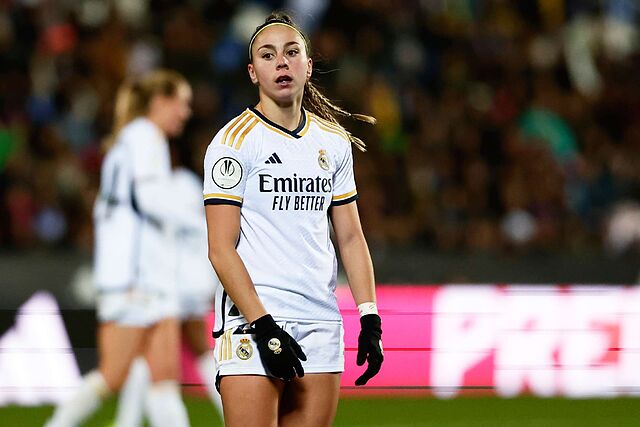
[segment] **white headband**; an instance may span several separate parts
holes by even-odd
[[[272,22],[264,26],[257,31],[253,36],[250,41],[248,51],[250,61],[252,58],[252,52],[251,54],[252,46],[253,44],[258,35],[265,29],[272,26],[276,25],[280,25],[285,26],[291,28],[296,31],[305,42],[305,46],[306,44],[306,40],[304,36],[298,29],[293,26],[289,24],[284,22],[280,22],[276,21],[277,22]]]

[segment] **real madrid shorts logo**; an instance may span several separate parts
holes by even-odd
[[[242,360],[247,360],[251,358],[253,353],[253,349],[250,340],[246,338],[242,338],[241,340],[240,338],[240,343],[236,349],[236,355]]]
[[[323,170],[328,171],[329,169],[329,164],[328,159],[326,154],[326,150],[321,149],[319,152],[318,162],[320,166]]]

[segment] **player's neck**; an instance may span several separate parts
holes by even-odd
[[[162,126],[162,122],[159,117],[157,117],[151,114],[147,114],[145,117],[156,127],[158,131],[162,136],[166,137],[166,132],[163,128]]]
[[[301,115],[301,110],[302,98],[295,100],[290,104],[284,105],[279,105],[274,101],[267,97],[261,97],[260,101],[255,108],[266,117],[270,120],[286,129],[293,131],[298,127],[302,118]]]

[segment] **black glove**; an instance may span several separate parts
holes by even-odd
[[[304,373],[300,360],[306,361],[307,359],[299,345],[290,335],[279,326],[275,322],[271,315],[267,314],[254,321],[251,325],[255,332],[257,345],[261,360],[268,373],[286,381],[290,380],[296,376],[303,377]]]
[[[384,358],[381,339],[382,332],[381,325],[381,318],[376,314],[368,314],[360,318],[361,330],[358,339],[358,350],[356,364],[361,367],[367,359],[368,365],[366,370],[355,382],[356,386],[364,385],[379,372]]]

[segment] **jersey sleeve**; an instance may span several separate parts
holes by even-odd
[[[226,204],[238,206],[242,206],[244,192],[248,173],[250,169],[250,161],[247,149],[241,150],[223,143],[221,136],[222,130],[214,138],[207,149],[204,162],[204,183],[203,187],[204,205]]]
[[[337,166],[333,179],[333,192],[331,206],[337,206],[350,203],[358,199],[353,168],[353,159],[351,147],[349,144],[345,150],[344,154]]]

